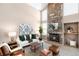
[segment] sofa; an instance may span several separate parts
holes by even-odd
[[[17,43],[18,43],[20,47],[24,47],[30,45],[30,43],[35,42],[39,42],[39,40],[36,36],[36,34],[30,34],[32,35],[27,34],[25,35],[21,35],[17,37]]]

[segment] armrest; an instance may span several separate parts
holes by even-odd
[[[10,55],[13,56],[24,56],[25,55],[23,49],[18,49],[20,50],[17,50],[11,53]]]
[[[6,43],[4,43],[0,45],[0,47],[5,46],[7,46],[10,52],[11,52],[11,50],[8,44]]]
[[[11,53],[17,51],[17,50],[21,50],[22,48],[23,47],[18,47],[16,48],[11,50]]]

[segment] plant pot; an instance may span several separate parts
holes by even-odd
[[[42,41],[42,38],[39,38],[40,41]]]

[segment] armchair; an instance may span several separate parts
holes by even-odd
[[[10,55],[12,56],[14,52],[20,50],[20,51],[23,51],[21,47],[17,47],[18,48],[12,49],[12,51],[7,43],[4,43],[0,45],[0,49],[2,51],[2,55],[1,56],[10,56]],[[20,55],[24,55],[21,53]],[[19,55],[19,54],[18,55]]]

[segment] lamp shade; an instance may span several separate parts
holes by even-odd
[[[16,32],[9,32],[8,35],[9,37],[13,37],[16,36]]]

